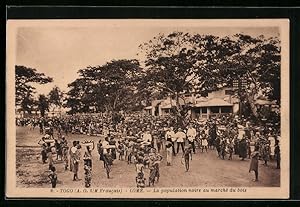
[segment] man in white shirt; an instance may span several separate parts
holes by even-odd
[[[175,135],[175,136],[177,140],[177,155],[179,151],[179,146],[181,146],[182,150],[183,153],[184,151],[184,142],[186,138],[186,134],[183,132],[181,128],[178,128],[178,131]]]
[[[270,144],[271,152],[270,154],[273,158],[274,156],[275,144],[276,142],[275,138],[270,132],[268,135],[268,140]]]
[[[150,132],[151,131],[147,129],[145,133],[143,133],[143,134],[142,138],[143,136],[143,141],[146,142],[152,142],[152,136]]]
[[[110,144],[109,143],[109,138],[107,137],[105,137],[105,139],[102,143],[103,150],[103,154],[107,154],[109,148],[111,148]]]
[[[241,124],[239,124],[237,125],[238,129],[238,138],[239,140],[243,139],[243,138],[245,134],[245,130],[244,129],[245,127]]]
[[[176,142],[175,131],[174,133],[173,127],[170,127],[166,133],[165,135],[165,139],[170,142],[172,143],[172,149],[174,157],[176,155],[175,152],[175,140]]]
[[[187,131],[187,136],[189,143],[190,144],[192,145],[193,153],[195,153],[195,142],[194,144],[195,138],[197,133],[195,128],[191,125],[189,125]]]

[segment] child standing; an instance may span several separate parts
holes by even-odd
[[[190,158],[192,161],[192,157],[191,148],[192,147],[189,143],[189,145],[185,147],[183,154],[182,159],[184,159],[185,166],[186,170],[187,173],[189,169],[189,162]]]
[[[117,147],[119,155],[119,160],[123,160],[125,153],[125,148],[123,143],[119,141],[118,142],[118,149]]]
[[[92,171],[92,167],[88,164],[91,164],[85,160],[84,161],[84,166],[85,182],[85,187],[87,187],[87,188],[91,186]]]
[[[57,179],[56,168],[53,166],[51,166],[51,172],[48,177],[49,177],[50,180],[52,185],[52,188],[56,188]]]
[[[136,182],[137,188],[144,188],[145,186],[145,184],[146,178],[144,178],[144,174],[142,173],[138,173],[136,178]]]
[[[203,153],[204,150],[204,148],[207,153],[208,146],[207,135],[206,135],[204,130],[203,130],[200,136],[201,136],[201,144],[202,148],[201,146],[202,150]]]
[[[111,154],[111,149],[107,149],[107,151],[104,155],[103,157],[104,161],[103,159],[104,163],[104,166],[106,170],[107,177],[108,179],[110,178],[111,166],[113,162],[113,158]]]
[[[143,173],[144,168],[143,159],[141,158],[139,158],[137,163],[136,164],[136,170],[137,174],[136,179],[136,183],[137,187],[144,187],[145,185],[144,171]]]
[[[172,155],[173,151],[172,146],[173,146],[171,142],[169,141],[167,141],[166,145],[167,159],[167,166],[171,166],[172,159]]]

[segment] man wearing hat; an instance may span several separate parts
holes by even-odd
[[[170,142],[172,143],[172,147],[173,155],[175,155],[175,147],[174,145],[176,140],[175,133],[173,129],[173,127],[170,127],[167,131],[165,135],[165,139]]]
[[[193,151],[194,154],[195,152],[195,145],[194,141],[197,133],[195,128],[190,124],[188,127],[187,132],[187,136],[189,143],[192,147]]]

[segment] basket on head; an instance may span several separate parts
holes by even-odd
[[[43,139],[45,143],[54,143],[55,142],[54,138],[47,134],[43,137],[45,138]]]
[[[93,148],[94,144],[94,141],[92,140],[83,140],[85,141],[81,142],[81,145],[86,146],[90,146],[88,147]]]

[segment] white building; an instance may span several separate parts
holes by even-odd
[[[207,97],[202,97],[195,95],[185,96],[184,99],[179,100],[180,104],[189,104],[193,107],[189,112],[192,118],[208,118],[212,116],[216,116],[218,114],[237,113],[239,110],[239,99],[233,95],[231,88],[223,88],[223,89],[209,93]],[[158,100],[152,101],[151,106],[144,107],[144,113],[155,116],[163,116],[169,114],[172,107],[176,105],[176,101],[169,98],[162,100]]]

